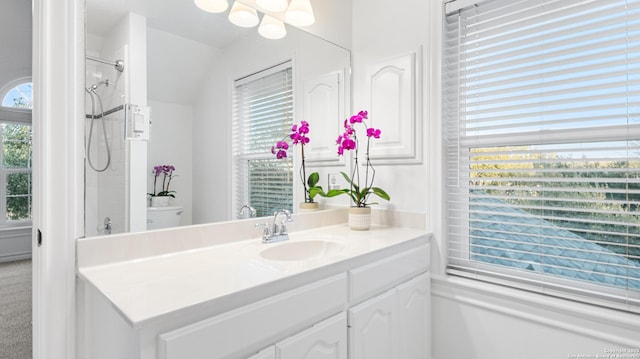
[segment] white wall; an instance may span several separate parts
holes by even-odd
[[[391,0],[354,0],[353,40],[354,60],[354,111],[367,104],[366,67],[377,59],[393,56],[422,47],[424,58],[422,62],[422,111],[419,118],[422,122],[423,156],[421,163],[377,166],[377,183],[388,191],[393,199],[388,207],[409,211],[426,212],[429,230],[434,232],[433,250],[432,311],[432,354],[434,359],[485,358],[499,359],[524,358],[566,358],[572,355],[607,355],[606,350],[640,347],[640,316],[559,299],[470,280],[465,280],[444,275],[444,269],[446,244],[442,234],[442,224],[446,219],[442,217],[443,163],[441,159],[440,94],[441,1],[404,0],[400,2]]]
[[[208,45],[153,28],[147,27],[147,49],[148,96],[150,100],[193,106],[200,92],[205,79],[203,75],[208,72],[210,67],[215,66],[215,60],[218,50]]]
[[[428,72],[430,62],[428,50],[429,38],[428,25],[429,1],[417,0],[404,0],[400,2],[391,0],[379,0],[374,2],[363,0],[353,0],[353,112],[368,110],[372,116],[370,94],[367,84],[368,78],[367,67],[393,57],[416,52],[415,84],[415,110],[416,139],[416,158],[406,158],[393,161],[389,164],[379,165],[383,161],[372,159],[376,169],[375,185],[384,189],[392,197],[390,202],[381,201],[378,207],[413,212],[428,212],[428,197],[432,192],[428,176],[428,156],[423,155],[423,147],[427,149],[425,140],[428,136],[427,125],[430,119],[429,113],[422,108],[428,109],[429,99],[425,84],[429,84],[430,78]],[[378,118],[369,126],[381,127],[382,137],[389,135],[405,124],[400,124],[396,118]]]
[[[31,2],[23,0],[3,0],[0,16],[0,92],[6,84],[19,78],[31,77],[32,69],[31,57],[32,53],[31,40],[31,36],[32,32],[31,27],[32,23],[31,18]]]
[[[640,323],[638,316],[622,312],[564,300],[459,278],[435,278],[432,282],[432,354],[434,359],[460,358],[479,359],[489,358],[502,359],[520,358],[524,359],[583,358],[613,358],[638,358],[638,352],[617,352],[628,356],[613,356],[615,350],[640,348]]]
[[[163,31],[147,27],[148,89],[152,122],[148,147],[147,193],[152,192],[153,180],[151,170],[155,165],[170,164],[176,167],[176,177],[172,182],[170,189],[176,191],[176,199],[170,204],[182,206],[184,210],[181,220],[181,225],[193,224],[193,189],[194,173],[198,174],[202,167],[194,168],[194,145],[193,136],[200,132],[199,128],[194,128],[194,105],[201,93],[205,80],[204,73],[208,73],[216,64],[218,51],[210,46]]]
[[[183,207],[183,214],[181,218],[181,225],[187,225],[192,223],[192,177],[193,169],[192,160],[193,156],[191,143],[193,127],[193,107],[165,102],[151,101],[150,104],[152,112],[152,123],[150,131],[150,138],[148,144],[148,171],[149,175],[154,165],[172,165],[176,168],[175,175],[170,186],[170,190],[174,190],[176,198],[171,200],[171,205],[178,205]],[[147,185],[148,193],[152,192],[153,184],[153,176],[148,175]]]

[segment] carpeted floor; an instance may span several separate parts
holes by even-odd
[[[32,316],[32,271],[31,260],[22,260],[0,264],[0,359],[27,359],[32,358],[32,326],[31,322]]]

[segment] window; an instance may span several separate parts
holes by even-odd
[[[0,197],[4,200],[0,201],[0,227],[29,224],[31,220],[32,198],[31,188],[32,176],[32,144],[31,121],[32,95],[32,83],[20,80],[16,86],[10,85],[8,91],[2,93],[2,107],[0,107],[0,137],[2,141],[2,150],[0,154],[1,163],[0,168]]]
[[[293,185],[292,181],[293,175],[292,162],[291,158],[278,160],[271,152],[271,147],[288,133],[293,123],[293,96],[291,63],[288,62],[239,80],[235,81],[233,125],[233,213],[237,213],[243,205],[248,204],[255,208],[258,216],[272,215],[278,208],[292,210]]]
[[[493,0],[459,8],[457,0],[446,4],[443,81],[443,100],[447,161],[448,273],[460,275],[640,313],[640,0],[561,1],[543,0]]]

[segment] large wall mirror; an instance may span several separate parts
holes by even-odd
[[[231,164],[233,101],[234,85],[238,80],[287,61],[292,61],[293,121],[308,120],[327,143],[317,143],[319,149],[309,164],[325,171],[332,166],[339,166],[329,148],[349,107],[350,37],[350,1],[330,0],[312,0],[317,23],[305,30],[286,24],[286,37],[275,40],[262,37],[255,28],[243,28],[232,24],[227,17],[229,11],[217,14],[204,12],[190,0],[86,0],[86,68],[85,89],[86,97],[85,140],[85,236],[92,236],[149,230],[149,192],[162,190],[163,175],[154,183],[153,167],[164,165],[174,166],[170,189],[176,194],[167,207],[175,207],[180,216],[177,226],[239,219],[233,203]],[[254,0],[241,0],[246,4],[257,8]],[[313,94],[319,88],[329,89]]]

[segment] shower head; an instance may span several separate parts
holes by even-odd
[[[107,79],[103,80],[102,80],[94,84],[88,88],[87,87],[87,91],[95,91],[99,86],[104,85],[108,87],[109,85],[109,80]]]

